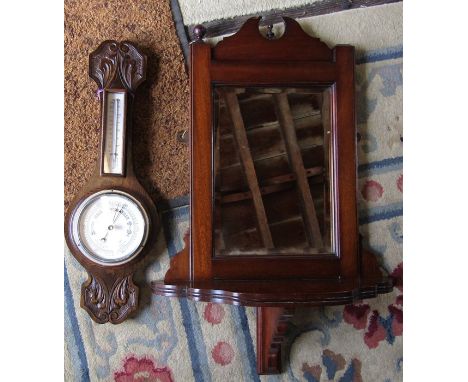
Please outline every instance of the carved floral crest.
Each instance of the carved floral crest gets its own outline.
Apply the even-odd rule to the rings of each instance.
[[[112,40],[107,40],[100,44],[98,48],[90,54],[89,65],[89,74],[97,83],[100,89],[104,89],[110,86],[118,75],[122,83],[129,92],[133,93],[137,88],[146,78],[145,68],[146,66],[146,56],[139,51],[134,45],[127,41],[119,42]]]
[[[131,275],[118,278],[114,284],[110,293],[106,285],[103,281],[89,273],[89,277],[82,287],[82,299],[81,303],[83,308],[91,315],[96,322],[101,323],[109,322],[116,324],[121,322],[132,312],[137,308],[138,296],[138,289],[133,283]]]

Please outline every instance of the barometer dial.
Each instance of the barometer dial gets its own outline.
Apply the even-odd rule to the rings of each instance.
[[[149,221],[148,215],[140,203],[132,196],[121,191],[113,190],[106,190],[94,194],[85,199],[78,207],[72,218],[73,240],[82,253],[91,260],[97,263],[107,265],[117,265],[125,263],[137,256],[147,241]]]
[[[143,258],[154,246],[157,231],[160,227],[158,215],[153,200],[137,179],[133,170],[131,137],[132,133],[132,110],[137,89],[146,78],[147,57],[131,43],[126,41],[105,40],[89,57],[89,75],[97,83],[101,115],[101,130],[100,153],[95,173],[72,203],[65,219],[65,232],[67,244],[75,258],[86,268],[89,278],[82,284],[80,304],[96,322],[117,324],[124,320],[138,308],[138,286],[133,283],[133,276]]]

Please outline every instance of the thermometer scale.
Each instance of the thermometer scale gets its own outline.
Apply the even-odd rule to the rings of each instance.
[[[133,170],[131,143],[131,117],[130,112],[136,89],[146,79],[146,57],[130,42],[104,41],[90,56],[89,75],[98,83],[101,107],[101,145],[98,170],[71,205],[65,220],[65,234],[68,246],[75,258],[88,270],[89,279],[82,285],[81,296],[81,305],[97,323],[120,323],[136,310],[138,303],[138,288],[133,282],[133,275],[144,256],[153,247],[155,234],[159,226],[159,221],[155,206],[148,194],[138,181]]]
[[[123,150],[124,146],[125,122],[125,116],[123,112],[126,107],[126,92],[115,91],[109,92],[110,91],[104,93],[104,99],[103,101],[106,109],[105,120],[106,127],[104,140],[103,167],[100,171],[104,174],[124,175]]]

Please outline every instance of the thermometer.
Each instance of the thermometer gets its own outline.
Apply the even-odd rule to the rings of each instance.
[[[131,140],[132,128],[131,112],[136,90],[146,77],[146,57],[131,43],[106,40],[90,55],[89,75],[98,85],[101,115],[101,139],[100,154],[95,173],[71,204],[65,220],[65,235],[69,249],[73,255],[88,271],[88,279],[82,284],[80,304],[96,322],[117,324],[124,320],[138,308],[138,287],[133,281],[133,275],[143,258],[154,246],[157,231],[159,227],[159,218],[153,201],[136,177],[133,169]]]
[[[124,175],[124,152],[125,144],[124,140],[125,134],[126,96],[126,92],[114,91],[104,91],[104,111],[103,116],[105,120],[103,124],[105,132],[103,132],[104,138],[102,165],[101,171],[103,174]]]

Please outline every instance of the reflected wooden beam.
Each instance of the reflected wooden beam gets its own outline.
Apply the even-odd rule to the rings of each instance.
[[[249,188],[251,192],[257,219],[260,234],[263,244],[267,248],[274,248],[274,246],[260,190],[252,157],[249,146],[246,132],[236,93],[232,90],[225,90],[223,93],[224,99],[232,121],[234,140],[237,147],[241,163]]]
[[[263,181],[264,186],[259,188],[262,195],[270,194],[276,192],[282,191],[291,187],[290,183],[296,180],[296,176],[293,174],[287,174],[270,178]],[[237,202],[242,200],[251,199],[252,195],[250,191],[245,192],[237,192],[224,195],[221,196],[221,203],[228,203]],[[306,173],[308,177],[312,177],[323,174],[323,168],[318,166],[306,169]],[[319,178],[315,183],[324,183]]]
[[[318,248],[323,248],[323,243],[315,208],[301,154],[301,150],[297,140],[294,123],[291,112],[287,96],[288,95],[284,93],[273,94],[276,112],[279,122],[279,124],[292,170],[296,176],[298,189],[301,202],[301,208],[306,230],[306,234],[309,245]]]

